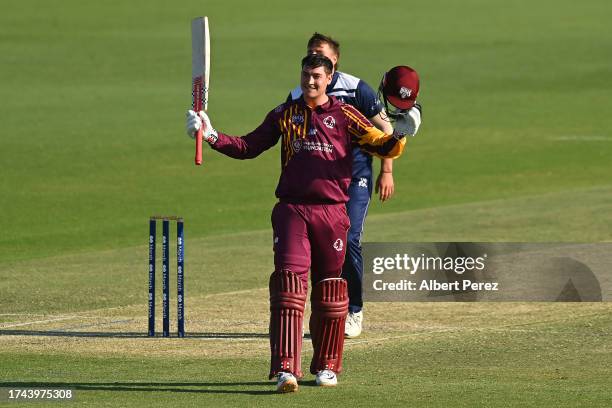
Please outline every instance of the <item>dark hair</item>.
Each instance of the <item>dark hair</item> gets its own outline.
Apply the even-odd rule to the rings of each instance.
[[[339,61],[340,53],[340,46],[339,42],[335,40],[331,37],[317,32],[315,32],[311,37],[308,42],[307,47],[308,50],[314,46],[324,43],[328,44],[333,51],[334,51],[337,56]],[[336,68],[337,70],[338,63],[336,63]]]
[[[331,74],[333,71],[333,64],[331,60],[323,55],[319,54],[310,54],[302,59],[302,68],[317,68],[322,66],[327,74]]]

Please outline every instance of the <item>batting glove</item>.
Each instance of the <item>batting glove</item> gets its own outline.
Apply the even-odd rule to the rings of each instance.
[[[186,132],[189,137],[194,138],[199,129],[202,128],[203,132],[203,138],[208,144],[213,144],[217,141],[218,137],[218,133],[212,126],[209,118],[204,111],[200,111],[199,114],[192,110],[189,110],[186,115]]]
[[[415,136],[421,124],[421,106],[417,104],[409,110],[401,111],[394,115],[395,121],[394,127],[394,131],[393,135],[397,138],[403,137],[407,135],[411,136]]]

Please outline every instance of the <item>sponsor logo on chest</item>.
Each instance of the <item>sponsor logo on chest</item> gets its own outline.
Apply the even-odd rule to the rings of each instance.
[[[331,153],[335,150],[333,144],[331,144],[319,141],[313,141],[305,139],[296,139],[291,142],[292,149],[296,154],[301,151],[314,152],[318,152]]]
[[[312,141],[304,140],[304,141],[302,145],[302,149],[308,151],[319,151],[327,153],[332,153],[334,149],[334,148],[333,144],[317,141]]]
[[[297,114],[292,116],[292,123],[295,125],[300,125],[304,123],[304,115],[300,114]]]

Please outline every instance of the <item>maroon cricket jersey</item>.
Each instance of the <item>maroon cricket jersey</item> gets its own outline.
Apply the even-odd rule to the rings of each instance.
[[[330,96],[328,102],[313,109],[308,106],[302,98],[282,104],[267,114],[263,123],[253,131],[243,137],[234,137],[218,132],[218,139],[212,148],[232,158],[243,159],[254,158],[277,143],[281,138],[281,173],[275,195],[282,201],[292,203],[315,204],[344,203],[348,201],[348,189],[352,173],[352,147],[354,142],[365,151],[378,157],[393,158],[400,156],[405,144],[405,138],[397,139],[375,128],[357,109]]]

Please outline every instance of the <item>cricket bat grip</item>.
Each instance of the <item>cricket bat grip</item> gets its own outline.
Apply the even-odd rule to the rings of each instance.
[[[195,139],[196,141],[195,165],[201,165],[202,163],[202,149],[203,131],[201,127],[197,132]]]

